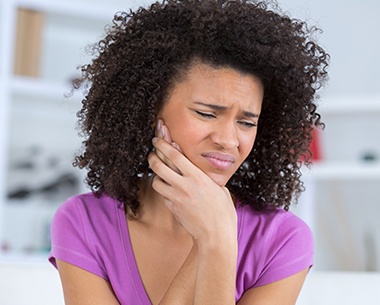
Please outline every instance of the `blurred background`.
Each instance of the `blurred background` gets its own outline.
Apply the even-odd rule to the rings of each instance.
[[[81,104],[81,95],[78,91],[70,99],[63,96],[70,92],[71,82],[80,75],[75,67],[89,62],[90,58],[86,52],[86,47],[102,38],[105,25],[110,24],[113,15],[116,11],[134,8],[152,1],[101,0],[0,0],[0,261],[46,261],[50,247],[49,232],[50,221],[59,204],[73,194],[88,191],[83,184],[84,173],[71,166],[73,157],[80,147],[81,141],[76,129],[76,114]],[[317,159],[311,170],[304,169],[304,179],[307,189],[293,211],[309,223],[315,235],[316,247],[315,270],[354,271],[380,271],[380,63],[379,58],[380,2],[376,0],[353,1],[301,0],[278,0],[280,7],[294,18],[305,19],[310,24],[324,29],[318,41],[331,54],[330,82],[320,93],[320,110],[327,129],[316,134]]]

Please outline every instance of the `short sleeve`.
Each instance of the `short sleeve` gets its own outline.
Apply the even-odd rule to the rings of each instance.
[[[81,268],[97,275],[103,278],[107,279],[107,275],[99,263],[90,233],[92,225],[86,216],[86,212],[80,199],[72,197],[59,207],[53,218],[51,226],[51,237],[52,249],[48,260],[56,267],[56,258]]]
[[[260,276],[255,286],[259,286],[283,279],[312,266],[314,262],[314,241],[312,233],[310,229],[306,223],[288,211],[285,216],[279,224],[273,228],[266,246],[265,257],[265,264]]]

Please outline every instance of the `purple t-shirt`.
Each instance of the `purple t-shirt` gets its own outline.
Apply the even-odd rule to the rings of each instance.
[[[92,193],[88,193],[72,197],[59,207],[53,219],[51,229],[52,249],[49,259],[52,264],[56,266],[55,259],[59,259],[80,267],[105,279],[110,282],[121,305],[151,305],[139,273],[130,241],[124,208],[122,204],[106,195],[96,198]],[[250,288],[267,284],[287,277],[313,265],[313,238],[309,227],[301,220],[293,214],[280,209],[269,212],[258,212],[247,206],[237,206],[238,222],[238,253],[236,291],[236,301],[240,300],[244,292]]]

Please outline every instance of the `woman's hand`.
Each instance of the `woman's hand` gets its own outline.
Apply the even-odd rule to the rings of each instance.
[[[165,205],[195,241],[192,252],[177,275],[163,300],[162,304],[178,304],[178,301],[174,302],[170,300],[186,300],[184,304],[202,305],[207,304],[230,305],[235,304],[235,292],[237,249],[237,216],[231,195],[226,187],[221,187],[190,161],[172,140],[168,128],[160,121],[157,136],[153,141],[155,151],[150,154],[148,160],[151,167],[156,175],[151,183],[154,190],[163,196]],[[190,273],[195,277],[189,280]]]
[[[152,140],[156,151],[150,154],[148,160],[150,165],[156,176],[153,180],[152,187],[165,198],[165,205],[188,232],[198,243],[204,241],[210,246],[213,243],[226,242],[230,241],[235,242],[237,238],[237,217],[232,198],[227,188],[218,185],[202,171],[193,164],[181,151],[177,144],[172,141],[168,128],[164,125],[162,121],[158,121],[158,126],[157,137]]]
[[[181,148],[176,143],[172,141],[170,133],[167,127],[167,126],[164,125],[162,120],[158,119],[156,127],[156,137],[164,139],[166,142],[170,144],[179,151],[182,152]],[[170,160],[165,158],[165,157],[161,152],[156,150],[157,157],[158,155],[162,161],[173,170],[178,173],[180,173],[179,171],[173,164]]]

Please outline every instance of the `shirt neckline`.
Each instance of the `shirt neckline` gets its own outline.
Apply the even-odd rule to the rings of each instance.
[[[119,224],[119,228],[121,240],[124,252],[124,259],[128,269],[131,281],[134,285],[135,292],[139,299],[141,305],[152,305],[152,304],[146,292],[137,264],[130,237],[129,233],[124,204],[121,209],[119,206],[121,204],[117,202],[116,208],[117,210]]]
[[[140,305],[152,305],[144,286],[137,264],[137,262],[133,250],[129,232],[129,229],[126,216],[125,207],[124,205],[117,201],[116,202],[116,212],[118,216],[119,227],[120,237],[122,245],[124,252],[124,260],[127,266],[127,267],[131,281],[134,285],[134,288],[137,296],[139,297]],[[239,244],[241,236],[244,214],[243,208],[239,200],[237,200],[235,209],[237,214],[238,220],[237,227],[238,225],[238,234],[237,239]]]

